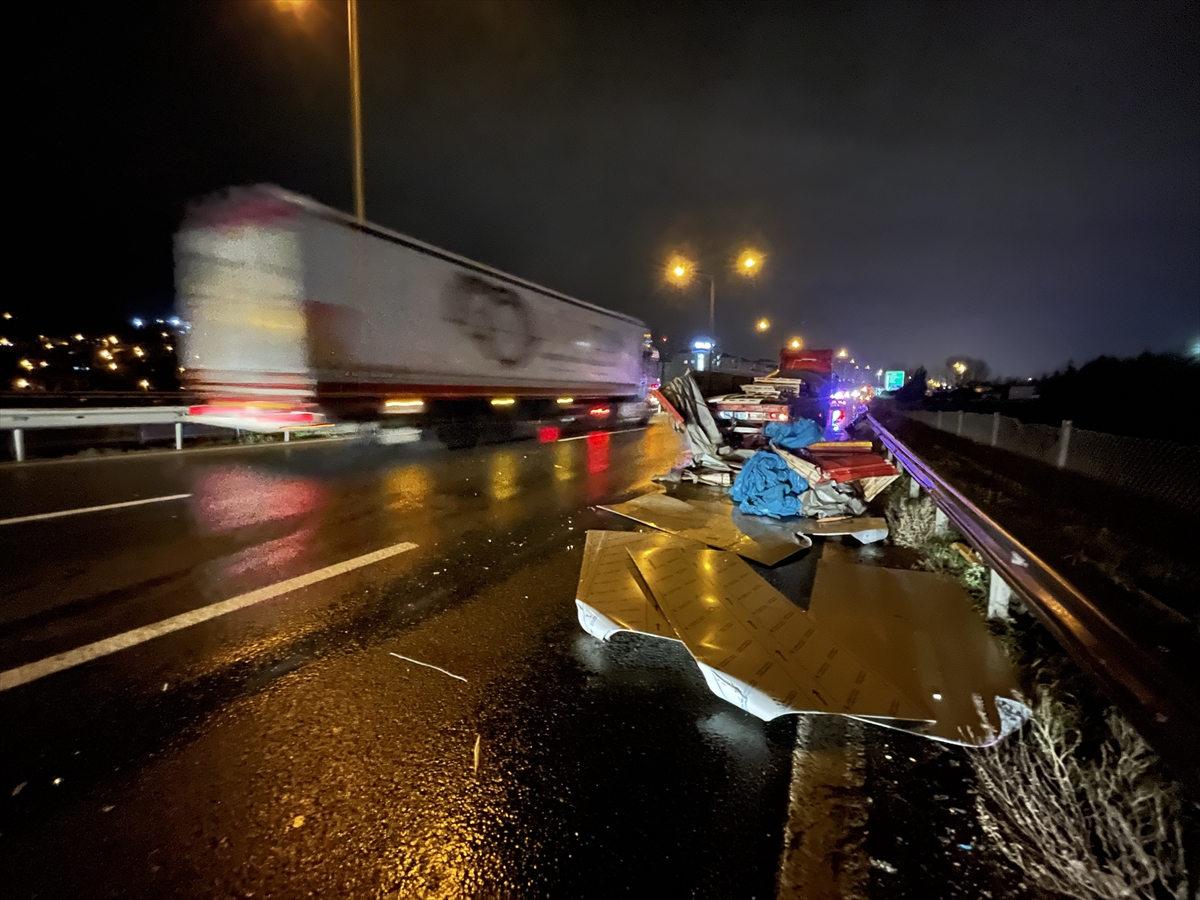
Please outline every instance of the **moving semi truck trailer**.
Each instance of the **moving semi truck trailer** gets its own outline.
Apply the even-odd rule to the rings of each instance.
[[[336,422],[382,422],[436,428],[467,444],[473,430],[501,421],[585,422],[596,428],[648,418],[647,393],[654,377],[647,328],[639,319],[596,306],[345,214],[274,186],[231,188],[191,205],[175,242],[177,293],[188,324],[182,361],[185,382],[204,399],[191,413],[198,420],[256,431],[315,428]]]

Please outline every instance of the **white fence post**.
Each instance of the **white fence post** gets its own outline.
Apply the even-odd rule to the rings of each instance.
[[[25,458],[24,437],[23,429],[15,428],[12,432],[14,451],[15,457],[17,462],[23,462]]]
[[[935,507],[935,512],[934,533],[937,535],[943,535],[947,534],[949,527],[949,522],[946,513],[939,507]]]
[[[910,499],[917,499],[920,494],[920,483],[910,475],[909,478],[909,489],[908,494]]]
[[[961,409],[957,412],[956,431],[956,435],[961,436],[964,417],[964,413]]]
[[[993,419],[990,445],[993,447],[997,446],[998,440],[998,436],[1000,425],[1001,415],[998,411],[993,413]]]
[[[987,618],[1008,618],[1009,603],[1012,597],[1012,590],[993,568],[990,573],[988,606],[987,611]]]
[[[175,433],[175,450],[182,450],[182,422],[176,422],[174,427]]]
[[[1070,439],[1072,428],[1072,420],[1063,420],[1060,428],[1059,443],[1059,449],[1057,461],[1057,467],[1061,469],[1065,467],[1068,456]]]
[[[290,442],[290,430],[285,430],[283,433],[283,442]]]
[[[942,430],[943,424],[943,413],[941,409],[936,412],[936,426],[935,426],[938,430]]]

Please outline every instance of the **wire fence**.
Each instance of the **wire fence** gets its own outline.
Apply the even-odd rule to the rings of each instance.
[[[943,431],[950,432],[978,443],[1009,451],[1059,468],[1073,471],[1141,495],[1159,500],[1184,511],[1200,515],[1200,447],[1178,444],[1170,441],[1114,435],[1074,428],[1069,420],[1058,427],[1027,423],[996,413],[990,415],[960,411],[916,411],[903,414]]]

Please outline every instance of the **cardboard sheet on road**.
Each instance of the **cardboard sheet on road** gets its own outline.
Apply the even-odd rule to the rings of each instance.
[[[761,578],[733,553],[709,549],[629,544],[627,550],[663,615],[699,664],[711,690],[746,711],[767,720],[789,713],[832,713],[915,722],[928,721],[933,715],[925,705],[908,697],[861,662],[847,647]]]
[[[614,633],[624,630],[677,641],[679,637],[663,615],[634,565],[627,548],[677,546],[699,550],[705,545],[663,533],[624,532],[589,530],[586,535],[584,554],[576,595],[577,614],[582,628],[595,637],[605,641]]]
[[[811,545],[811,540],[793,529],[756,516],[745,516],[731,504],[700,501],[687,501],[653,492],[622,503],[598,507],[673,535],[699,542],[721,550],[726,550],[767,565],[774,565]]]
[[[804,519],[796,523],[797,531],[806,535],[824,537],[850,535],[863,544],[869,544],[884,540],[888,534],[888,526],[885,519],[870,517],[853,517],[847,516],[827,519]]]
[[[1020,726],[1031,712],[1022,700],[1012,666],[999,642],[988,631],[984,620],[957,580],[945,575],[824,560],[820,560],[809,608],[810,617],[835,640],[845,642],[907,696],[917,698],[933,710],[936,721],[915,730],[937,740],[973,746],[989,746]]]

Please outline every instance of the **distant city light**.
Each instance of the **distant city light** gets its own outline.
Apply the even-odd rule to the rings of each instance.
[[[12,342],[8,340],[8,339],[4,337],[0,337],[0,346],[12,346]]]
[[[1,315],[3,319],[8,320],[13,318],[12,314],[9,312],[5,312]]]
[[[144,356],[144,351],[139,347],[136,346],[132,349],[135,355],[140,358]]]
[[[801,338],[797,337],[793,337],[789,342],[789,348],[792,350],[800,350],[803,346],[803,342]]]
[[[169,323],[174,326],[178,326],[181,324],[181,320],[177,317],[170,317],[168,320]]]
[[[132,325],[136,328],[142,328],[144,324],[143,319],[134,317],[131,321]]]
[[[146,379],[141,379],[138,383],[139,387],[147,391],[150,387],[150,382]]]
[[[24,389],[29,387],[29,383],[27,379],[23,378],[19,378],[14,380],[13,384],[16,389]],[[6,318],[11,318],[11,316],[6,316]]]
[[[113,362],[108,365],[109,370],[114,370],[114,371],[118,369],[117,363]]]
[[[756,331],[763,332],[769,330],[771,322],[766,318],[760,318],[756,324]]]
[[[698,338],[692,341],[691,348],[694,351],[711,351],[713,348],[713,341],[708,338]]]
[[[80,333],[78,333],[73,336],[74,340],[79,341],[85,340],[84,339],[84,335]]]
[[[27,370],[31,370],[34,368],[34,364],[28,359],[23,359],[19,361],[19,365]]]

